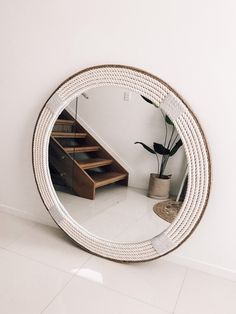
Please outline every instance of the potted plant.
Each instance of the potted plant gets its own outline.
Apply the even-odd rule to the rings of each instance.
[[[165,126],[165,135],[164,139],[163,144],[158,143],[154,142],[152,148],[148,146],[142,142],[135,142],[135,144],[140,144],[151,154],[155,155],[157,162],[157,173],[151,173],[150,176],[148,191],[148,196],[159,199],[165,199],[169,198],[171,174],[165,174],[165,172],[169,158],[175,155],[176,153],[182,145],[182,141],[179,136],[173,123],[169,117],[160,109],[164,120]],[[143,96],[141,96],[144,100],[152,104],[157,107],[159,106]]]

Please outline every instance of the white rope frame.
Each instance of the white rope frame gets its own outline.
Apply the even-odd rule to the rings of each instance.
[[[187,106],[174,90],[161,80],[154,76],[141,70],[130,67],[118,65],[102,65],[85,69],[65,81],[52,95],[46,103],[41,112],[36,125],[33,140],[33,164],[35,177],[40,194],[45,205],[52,217],[61,229],[80,246],[92,253],[113,260],[131,262],[145,261],[155,259],[168,253],[176,248],[187,239],[201,219],[208,200],[210,185],[210,163],[208,150],[204,135],[196,118]],[[90,89],[103,86],[115,86],[124,88],[142,95],[159,105],[169,116],[172,120],[183,142],[186,154],[189,172],[188,177],[188,186],[186,196],[178,216],[165,231],[149,240],[135,243],[129,243],[111,242],[90,233],[72,218],[59,200],[53,186],[50,175],[48,161],[48,148],[50,136],[53,126],[59,115],[70,102],[77,96]]]

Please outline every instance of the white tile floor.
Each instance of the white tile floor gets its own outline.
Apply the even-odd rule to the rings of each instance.
[[[158,217],[153,211],[153,206],[159,201],[157,200],[146,196],[146,191],[129,187],[115,185],[111,185],[97,190],[95,200],[90,200],[66,193],[61,192],[57,192],[58,197],[66,209],[74,219],[90,232],[95,234],[108,240],[113,240],[125,242],[130,242],[143,241],[151,238],[159,234],[169,226],[169,223]]]
[[[236,314],[236,283],[214,276],[180,266],[162,259],[146,263],[130,264],[121,264],[109,261],[90,255],[76,247],[59,229],[40,225],[5,213],[0,213],[0,314],[75,314],[79,313],[86,314],[171,314]]]

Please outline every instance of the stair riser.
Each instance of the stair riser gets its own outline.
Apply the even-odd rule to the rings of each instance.
[[[125,179],[126,179],[127,175],[124,175],[120,176],[116,178],[109,179],[99,182],[95,183],[95,188],[97,188],[108,185],[114,183],[121,181]]]
[[[112,161],[107,161],[105,162],[96,163],[92,163],[89,165],[80,165],[81,168],[85,170],[97,168],[106,166],[112,164]]]
[[[77,147],[73,148],[75,147],[72,147],[68,148],[64,148],[64,150],[68,153],[72,154],[73,153],[81,153],[90,152],[94,152],[99,150],[99,147],[79,147],[79,148]]]
[[[80,133],[82,134],[69,133],[68,131],[68,134],[58,135],[54,133],[52,133],[52,137],[57,138],[66,138],[70,139],[77,138],[86,138],[86,134]]]

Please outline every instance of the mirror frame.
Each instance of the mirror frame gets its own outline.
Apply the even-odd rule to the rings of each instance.
[[[94,254],[108,259],[125,262],[136,262],[156,259],[172,251],[178,247],[189,237],[200,221],[208,201],[211,180],[210,157],[205,137],[199,123],[193,113],[178,94],[167,84],[155,76],[140,69],[121,65],[99,65],[82,70],[69,78],[58,87],[49,98],[41,111],[35,127],[33,139],[33,166],[36,183],[43,202],[54,220],[61,229],[82,248]],[[76,97],[92,88],[102,87],[103,86],[114,86],[121,87],[144,96],[158,105],[172,120],[183,142],[189,170],[186,197],[176,218],[165,231],[151,239],[135,243],[125,243],[108,241],[89,232],[72,218],[59,200],[53,186],[49,171],[48,154],[50,135],[54,125],[59,115],[72,100]]]

